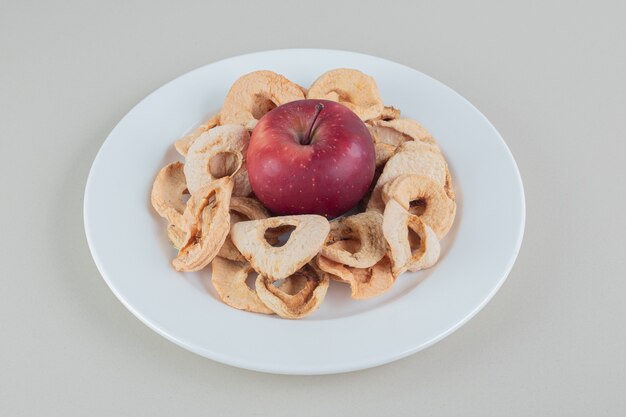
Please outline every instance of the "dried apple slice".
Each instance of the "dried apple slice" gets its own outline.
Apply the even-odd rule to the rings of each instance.
[[[333,223],[337,223],[336,228],[342,228],[348,231],[343,233],[342,241],[325,245],[321,250],[321,254],[327,258],[351,267],[360,268],[367,268],[373,266],[384,257],[386,250],[386,245],[382,230],[382,226],[383,216],[377,212],[366,212],[343,218]],[[355,251],[346,250],[343,246],[336,245],[349,239],[356,240],[359,244]]]
[[[374,265],[368,268],[353,268],[319,255],[316,258],[316,264],[322,270],[330,274],[332,279],[349,284],[351,288],[351,297],[355,299],[367,299],[375,297],[384,293],[392,287],[395,281],[392,271],[390,259],[386,255]],[[343,245],[345,241],[339,241],[336,245]]]
[[[435,146],[420,142],[407,142],[399,147],[400,151],[396,153],[387,161],[368,202],[367,210],[383,212],[384,208],[384,203],[382,199],[382,189],[385,184],[403,174],[413,174],[427,176],[434,180],[435,182],[444,186],[446,182],[447,165],[443,156]]]
[[[353,268],[352,273],[353,277],[351,282],[352,298],[359,299],[369,299],[380,295],[386,292],[393,286],[395,279],[392,273],[391,263],[388,257],[384,257],[372,267],[363,269],[359,268]]]
[[[246,196],[250,194],[251,190],[247,173],[246,156],[249,139],[248,131],[239,125],[225,125],[215,127],[199,136],[189,150],[186,157],[184,171],[189,191],[193,194],[202,187],[219,178],[232,177],[234,181],[233,196]]]
[[[183,222],[185,234],[185,238],[177,256],[173,261],[174,268],[179,271],[197,271],[209,264],[217,254],[228,234],[229,228],[229,204],[234,182],[231,178],[226,177],[214,181],[200,189],[189,198],[183,216]]]
[[[407,212],[397,201],[392,199],[386,203],[383,219],[383,232],[388,244],[392,266],[392,273],[396,277],[408,269],[415,271],[427,268],[435,264],[440,254],[440,244],[434,231],[417,217]]]
[[[269,217],[269,213],[259,201],[253,198],[243,197],[232,197],[230,201],[230,227],[241,221],[256,220],[264,219]],[[235,261],[244,262],[246,260],[233,243],[229,234],[219,252],[217,256]]]
[[[399,118],[391,120],[383,120],[379,119],[368,122],[370,131],[373,137],[374,143],[386,143],[394,146],[398,146],[407,141],[417,141],[432,144],[436,144],[435,140],[429,132],[422,126],[414,120],[406,118]]]
[[[288,102],[304,99],[305,95],[302,88],[281,75],[265,70],[251,72],[241,77],[232,85],[225,98],[221,112],[220,124],[238,124],[250,130],[254,128],[260,118],[272,109]]]
[[[325,217],[317,215],[298,215],[294,216],[273,217],[268,219],[240,222],[231,227],[231,239],[237,248],[257,272],[272,280],[282,279],[294,273],[312,259],[319,251],[324,243],[329,231],[329,224]],[[294,226],[295,228],[286,243],[280,247],[271,246],[265,238],[265,232],[271,228],[277,228],[282,226]]]
[[[375,80],[371,77],[355,69],[338,68],[327,72],[321,75],[310,87],[307,94],[307,98],[312,99],[325,99],[337,102],[344,105],[349,108],[355,113],[364,121],[379,117],[383,111],[383,104]]]
[[[412,141],[410,142],[406,142],[402,144],[396,149],[395,153],[404,152],[419,152],[417,153],[430,152],[442,154],[439,148],[435,143],[431,144],[423,142]],[[446,161],[445,178],[444,187],[447,195],[450,199],[455,200],[455,194],[453,188],[451,175]]]
[[[184,233],[182,230],[182,217],[185,207],[183,200],[183,196],[188,193],[186,182],[183,170],[183,164],[179,161],[168,165],[161,169],[154,181],[151,193],[151,204],[157,213],[168,221],[168,227],[167,231],[168,237],[176,249],[181,247],[184,237]]]
[[[219,125],[220,116],[218,113],[200,125],[189,134],[178,140],[174,144],[175,148],[180,155],[185,156],[187,155],[188,151],[191,146],[199,136],[216,126]]]
[[[396,200],[404,209],[417,216],[434,231],[438,238],[441,239],[447,234],[454,221],[456,209],[456,204],[448,197],[443,186],[437,183],[429,177],[410,174],[404,174],[394,179],[383,187],[382,196],[385,203],[392,199]],[[421,208],[420,213],[412,212],[411,204],[416,201],[422,203],[418,206]]]
[[[211,280],[221,300],[226,304],[237,309],[259,313],[268,314],[273,314],[273,311],[266,306],[258,296],[256,292],[247,285],[246,280],[253,269],[247,262],[238,262],[222,258],[218,256],[212,260]]]
[[[151,203],[156,212],[171,223],[179,220],[185,208],[183,201],[183,196],[187,191],[187,187],[183,170],[183,165],[180,161],[168,165],[160,170],[153,184],[151,195]]]
[[[329,283],[329,278],[327,274],[317,269],[307,264],[286,278],[286,283],[278,287],[273,284],[273,279],[259,274],[256,281],[255,286],[258,296],[266,306],[281,317],[289,319],[298,319],[309,315],[315,311],[320,306],[323,301],[327,291]]]

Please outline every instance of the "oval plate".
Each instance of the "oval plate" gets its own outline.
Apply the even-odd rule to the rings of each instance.
[[[98,269],[113,292],[132,313],[152,329],[178,345],[213,360],[248,369],[283,374],[325,374],[357,370],[387,363],[417,352],[445,337],[475,315],[493,297],[512,267],[521,245],[525,220],[525,205],[522,181],[514,159],[498,132],[473,105],[445,85],[415,70],[384,59],[351,52],[310,49],[266,51],[235,57],[204,66],[167,83],[136,105],[111,132],[95,158],[86,186],[84,201],[84,221],[88,244]],[[457,215],[454,227],[442,243],[442,256],[437,265],[429,270],[401,275],[392,290],[380,297],[363,302],[350,299],[348,286],[333,282],[323,306],[311,316],[298,322],[235,310],[221,303],[210,283],[210,269],[190,274],[177,273],[169,263],[176,253],[167,240],[164,221],[153,212],[148,199],[153,179],[161,167],[179,158],[173,148],[173,142],[209,116],[218,112],[229,87],[241,74],[260,69],[271,69],[306,87],[324,72],[338,67],[356,68],[376,78],[384,103],[401,109],[403,115],[418,120],[435,136],[449,163],[457,197]]]

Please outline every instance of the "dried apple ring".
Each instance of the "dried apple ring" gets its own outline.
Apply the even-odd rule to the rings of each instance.
[[[355,69],[338,68],[327,72],[321,75],[310,87],[307,94],[307,98],[312,99],[325,99],[337,102],[344,105],[352,110],[361,120],[365,121],[379,117],[383,111],[383,104],[375,80],[371,77]]]
[[[385,203],[392,199],[396,200],[404,209],[417,216],[434,231],[438,238],[441,239],[447,234],[454,221],[456,209],[456,204],[447,195],[443,186],[437,183],[429,177],[410,174],[404,174],[394,179],[383,187],[382,196]],[[419,213],[412,212],[410,204],[415,201],[423,203],[419,206],[424,210]]]
[[[296,271],[285,279],[290,282],[277,287],[273,283],[273,279],[260,274],[257,278],[255,285],[258,296],[266,306],[281,317],[291,319],[298,319],[309,315],[315,311],[320,306],[323,301],[327,291],[329,283],[329,278],[327,274],[318,270],[307,263],[304,267]]]
[[[151,203],[156,212],[171,223],[179,220],[185,208],[183,201],[183,196],[187,191],[187,187],[183,170],[183,164],[180,162],[174,162],[166,166],[160,170],[153,184],[151,195]]]
[[[184,170],[188,188],[192,195],[200,188],[219,178],[232,177],[234,181],[233,196],[246,196],[250,194],[251,190],[247,173],[246,158],[248,143],[250,138],[247,130],[239,125],[226,125],[215,127],[199,136],[187,153]]]
[[[209,264],[217,254],[228,234],[229,228],[229,204],[234,182],[231,178],[226,177],[214,181],[198,190],[196,194],[192,194],[183,213],[183,222],[185,234],[185,238],[177,256],[173,261],[174,268],[179,271],[197,271]]]
[[[272,217],[267,219],[239,222],[231,227],[231,238],[236,247],[257,272],[272,280],[283,279],[294,273],[306,264],[318,253],[325,241],[330,227],[326,218],[318,215],[296,215],[292,216]],[[295,226],[287,242],[282,247],[273,247],[265,238],[265,233],[268,229],[281,227],[282,226]]]
[[[355,299],[367,299],[375,297],[382,294],[391,288],[395,281],[391,268],[391,264],[389,258],[385,256],[374,265],[368,268],[353,268],[319,255],[316,259],[316,263],[319,268],[327,273],[331,274],[331,278],[341,282],[348,283],[351,287],[351,297]],[[345,242],[337,242],[337,245],[341,245]]]
[[[443,156],[434,145],[418,142],[407,142],[399,147],[400,151],[396,153],[387,161],[368,202],[367,210],[383,212],[384,208],[384,203],[382,199],[382,189],[384,185],[403,174],[413,174],[427,176],[434,180],[435,182],[444,186],[446,182],[447,165]]]
[[[354,268],[367,268],[373,266],[384,257],[386,250],[386,245],[382,230],[382,224],[383,218],[381,214],[376,212],[366,212],[343,218],[337,221],[339,227],[343,226],[350,231],[347,235],[341,236],[344,240],[326,245],[321,249],[321,255],[329,259]],[[359,244],[355,251],[346,250],[345,246],[337,245],[349,239],[356,240]]]
[[[200,135],[206,132],[219,124],[220,117],[218,113],[200,125],[189,134],[178,140],[174,144],[175,148],[182,156],[186,156],[190,147]]]
[[[417,122],[411,119],[403,118],[390,120],[373,120],[369,122],[369,129],[375,143],[386,143],[394,146],[398,146],[407,141],[415,141],[433,144],[437,144],[430,133]]]
[[[396,277],[408,269],[415,271],[427,268],[435,264],[440,254],[440,245],[436,235],[433,230],[417,217],[407,212],[397,201],[392,199],[386,203],[383,219],[383,232],[389,247],[392,266],[392,273]]]
[[[182,230],[182,217],[185,207],[183,200],[183,196],[188,193],[186,182],[183,170],[183,164],[179,161],[168,165],[161,169],[154,181],[151,193],[151,204],[157,213],[168,221],[168,238],[177,249],[181,246],[184,238],[184,233]]]
[[[268,314],[273,314],[273,311],[266,306],[258,296],[256,292],[247,285],[246,280],[249,275],[253,270],[251,266],[246,262],[238,262],[222,258],[218,256],[214,258],[211,264],[212,269],[211,274],[211,281],[221,300],[226,304],[237,309],[259,313]]]
[[[359,299],[369,299],[380,295],[391,289],[395,281],[392,271],[391,263],[388,257],[384,257],[372,267],[364,269],[358,268],[353,268],[352,274],[353,276],[351,284],[352,298]]]
[[[272,109],[288,102],[305,99],[303,89],[283,76],[266,70],[252,72],[241,77],[232,85],[225,98],[221,112],[220,124],[238,124],[250,130],[254,128],[261,117]]]
[[[230,227],[241,221],[256,220],[264,219],[269,217],[269,213],[259,201],[253,198],[243,197],[232,197],[230,201]],[[246,261],[234,244],[229,234],[219,252],[217,256],[231,260],[242,262]]]
[[[442,153],[438,146],[434,142],[433,144],[422,142],[412,141],[410,142],[406,142],[402,144],[396,149],[395,153],[404,152],[427,152]],[[448,166],[446,162],[445,181],[444,186],[446,193],[450,199],[455,200],[455,195],[452,184],[451,175]]]

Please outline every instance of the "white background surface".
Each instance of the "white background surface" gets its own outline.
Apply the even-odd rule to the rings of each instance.
[[[164,2],[74,3],[0,2],[0,182],[2,186],[0,258],[0,415],[296,415],[431,415],[435,416],[566,415],[623,415],[626,411],[626,256],[626,203],[622,170],[626,160],[626,34],[623,2],[522,2],[516,5],[503,2],[439,3],[427,7],[411,3],[385,8],[381,2],[345,2],[338,6],[322,0],[297,4],[266,1],[244,7],[233,2],[200,2],[165,6]],[[475,104],[498,128],[515,156],[524,180],[527,203],[527,229],[521,253],[510,277],[491,303],[463,328],[431,348],[396,363],[361,372],[323,377],[274,376],[231,368],[186,352],[149,330],[122,307],[99,276],[87,249],[82,226],[82,198],[87,172],[100,144],[119,119],[140,99],[165,82],[186,71],[215,60],[247,52],[283,47],[325,47],[365,52],[412,66],[448,84]]]

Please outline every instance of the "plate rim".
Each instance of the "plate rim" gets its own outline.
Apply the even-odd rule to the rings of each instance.
[[[453,333],[479,313],[491,300],[499,290],[508,277],[520,252],[525,232],[526,220],[526,202],[524,186],[520,170],[510,149],[497,129],[481,111],[468,100],[450,87],[435,78],[407,65],[374,55],[339,49],[317,48],[279,48],[234,55],[210,62],[185,72],[165,82],[135,103],[116,124],[102,143],[92,162],[85,186],[83,198],[83,222],[87,243],[92,257],[100,275],[118,300],[140,321],[158,334],[186,350],[218,362],[237,367],[267,373],[297,375],[318,375],[350,372],[380,366],[404,358],[431,346]],[[473,109],[491,127],[506,151],[506,156],[514,169],[515,179],[519,186],[520,200],[520,215],[517,238],[514,248],[500,277],[491,290],[476,307],[456,323],[445,331],[425,342],[396,354],[391,354],[382,358],[374,358],[367,362],[329,369],[303,369],[293,370],[264,366],[207,349],[203,349],[173,336],[150,321],[137,311],[119,292],[106,273],[100,257],[95,249],[89,224],[88,203],[94,169],[112,135],[123,122],[137,107],[174,81],[187,76],[208,66],[234,59],[269,53],[301,53],[306,51],[325,52],[355,55],[382,60],[418,73],[459,98]]]

